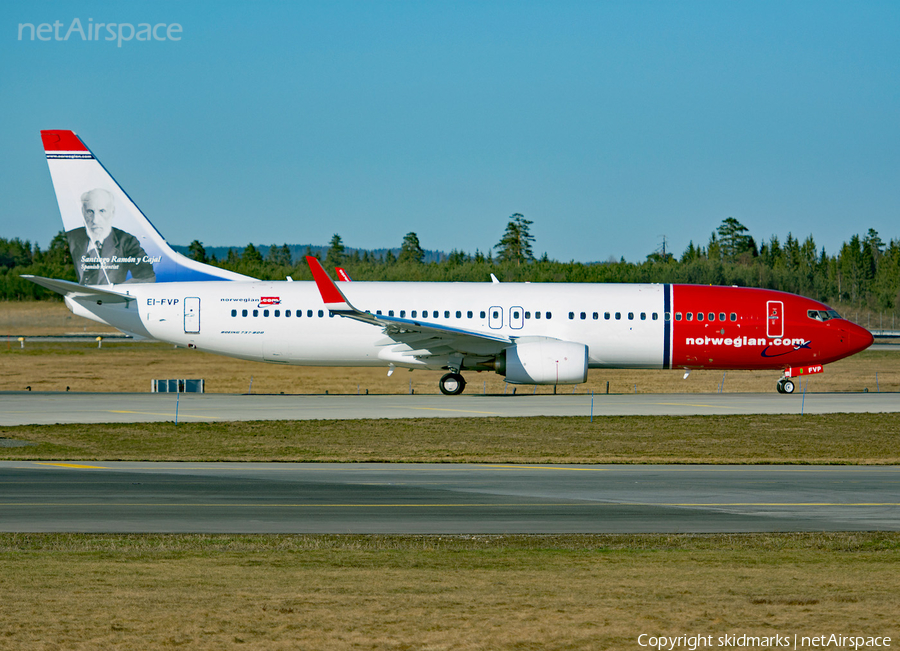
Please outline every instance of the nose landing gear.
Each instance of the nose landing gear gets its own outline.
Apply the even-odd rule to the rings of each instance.
[[[784,378],[779,379],[776,385],[776,388],[779,393],[786,394],[791,394],[795,391],[795,386],[792,380],[786,377],[782,377]]]
[[[461,374],[455,372],[451,372],[446,374],[440,379],[439,386],[442,393],[446,395],[459,395],[464,391],[466,384],[465,380]]]

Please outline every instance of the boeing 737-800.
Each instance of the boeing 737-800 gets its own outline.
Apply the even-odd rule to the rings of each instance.
[[[79,283],[31,276],[32,281],[60,293],[73,313],[117,328],[134,336],[244,359],[294,365],[351,366],[446,370],[439,387],[446,394],[460,394],[466,386],[462,371],[495,371],[514,384],[576,384],[585,382],[589,368],[694,369],[769,369],[782,372],[776,389],[791,394],[795,375],[821,372],[824,365],[866,349],[874,340],[867,330],[844,319],[822,302],[778,291],[749,288],[666,284],[341,282],[339,288],[315,258],[308,258],[315,282],[263,281],[192,260],[175,252],[78,137],[72,131],[42,131],[42,139]]]

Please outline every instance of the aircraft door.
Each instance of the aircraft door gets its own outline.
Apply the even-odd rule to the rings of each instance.
[[[509,326],[513,329],[521,329],[524,325],[524,310],[518,306],[514,306],[509,309]]]
[[[198,334],[200,331],[200,297],[188,297],[184,299],[184,332],[187,334]]]
[[[504,311],[502,307],[496,306],[492,306],[489,310],[489,327],[493,329],[500,329],[503,325],[503,315]]]
[[[766,318],[767,326],[767,337],[774,338],[782,337],[784,332],[783,313],[783,302],[779,301],[767,301],[767,308]]]

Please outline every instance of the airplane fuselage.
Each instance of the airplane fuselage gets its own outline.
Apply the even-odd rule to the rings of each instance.
[[[62,294],[72,311],[139,336],[244,359],[297,365],[406,367],[449,370],[440,380],[441,391],[454,396],[465,389],[463,370],[493,370],[518,384],[578,384],[586,381],[588,368],[783,369],[778,391],[791,393],[794,373],[819,373],[825,364],[861,351],[873,342],[871,334],[817,301],[772,290],[667,284],[497,283],[408,283],[352,282],[344,271],[339,288],[314,256],[306,258],[315,282],[261,281],[186,257],[174,251],[74,131],[46,129],[41,136],[79,283],[29,276],[35,282]]]
[[[541,338],[580,343],[587,347],[589,368],[784,369],[793,366],[828,363],[862,350],[872,342],[868,332],[841,318],[820,319],[830,308],[815,300],[772,290],[668,284],[445,283],[355,282],[342,284],[345,295],[361,309],[382,315],[505,336],[515,341]],[[114,305],[98,305],[92,300],[68,301],[77,312],[144,337],[244,359],[299,365],[342,366],[397,366],[413,368],[447,368],[447,360],[438,355],[416,357],[414,345],[398,343],[372,325],[334,315],[325,307],[315,282],[215,281],[208,282],[114,285],[136,300]],[[462,368],[485,368],[484,358],[496,354],[497,345],[486,341],[481,347],[472,343],[463,352]]]

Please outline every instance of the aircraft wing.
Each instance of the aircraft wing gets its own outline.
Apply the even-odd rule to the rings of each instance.
[[[334,314],[360,321],[382,328],[387,338],[377,343],[382,346],[393,346],[392,355],[382,356],[400,361],[405,357],[420,359],[441,356],[461,356],[490,358],[514,343],[514,339],[503,335],[453,327],[416,319],[409,319],[383,315],[361,310],[352,305],[314,256],[306,256],[326,308]]]
[[[136,299],[133,296],[94,286],[81,285],[73,282],[30,275],[20,276],[58,293],[76,299],[87,299],[101,301],[109,303],[125,303]]]

